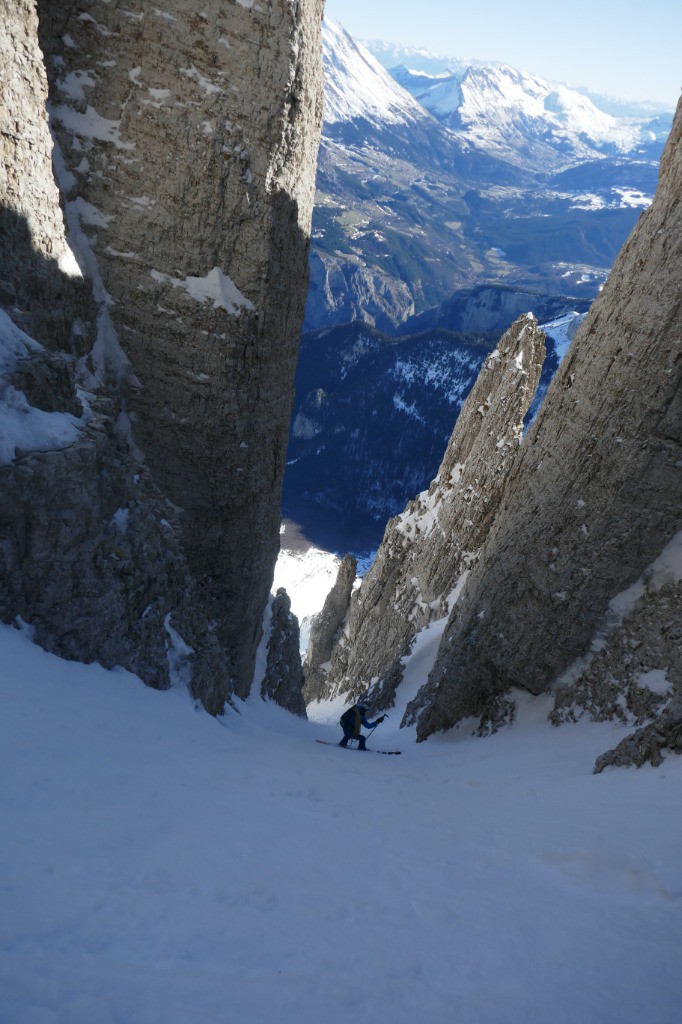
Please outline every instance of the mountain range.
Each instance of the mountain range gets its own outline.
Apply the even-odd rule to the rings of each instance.
[[[645,104],[617,114],[600,108],[593,97],[500,64],[459,61],[377,43],[361,44],[336,23],[323,23],[325,114],[319,159],[310,262],[311,278],[298,369],[284,492],[284,510],[321,544],[360,552],[377,545],[383,521],[431,481],[458,414],[488,352],[519,315],[531,310],[541,323],[565,321],[548,341],[548,354],[530,417],[534,416],[567,345],[565,329],[571,333],[603,285],[618,250],[655,192],[660,154],[672,117]]]
[[[660,156],[661,125],[650,118],[643,120],[619,118],[600,109],[587,97],[571,89],[516,70],[506,65],[472,65],[465,70],[431,76],[400,65],[393,70],[394,79],[439,120],[459,136],[507,161],[525,168],[558,169],[603,155],[612,156],[631,154],[643,159]]]
[[[503,66],[459,62],[371,45],[374,54],[337,24],[324,22],[325,118],[319,160],[310,267],[311,279],[306,315],[307,330],[360,319],[391,333],[410,317],[444,301],[457,290],[492,281],[541,292],[593,298],[604,281],[617,252],[654,193],[659,158],[671,121],[671,113],[646,106],[619,116],[604,110],[582,93]],[[396,64],[390,73],[377,58]]]
[[[502,62],[471,58],[463,59],[452,55],[436,53],[425,48],[392,43],[375,39],[361,39],[361,44],[385,68],[391,70],[401,65],[434,76],[447,75],[458,71],[462,77],[471,67],[506,67]],[[588,97],[601,111],[620,117],[644,120],[662,115],[670,127],[675,106],[645,99],[634,100],[602,93],[581,85],[556,82],[555,86],[568,87],[575,93]]]

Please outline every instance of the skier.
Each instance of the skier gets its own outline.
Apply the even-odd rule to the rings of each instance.
[[[366,738],[361,734],[360,729],[361,725],[367,728],[372,729],[385,720],[385,715],[380,716],[374,723],[367,720],[366,715],[368,708],[366,704],[358,702],[341,716],[340,723],[344,731],[344,735],[338,746],[346,747],[349,739],[357,739],[359,743],[359,750],[366,751]]]

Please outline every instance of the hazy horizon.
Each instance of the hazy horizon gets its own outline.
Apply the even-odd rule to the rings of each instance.
[[[682,36],[682,5],[674,11],[667,0],[650,0],[643,18],[641,5],[629,0],[609,1],[596,5],[586,0],[578,0],[569,7],[560,9],[526,0],[512,9],[500,0],[487,0],[483,16],[465,7],[457,8],[443,0],[420,0],[417,25],[411,4],[375,0],[371,6],[360,0],[327,0],[325,14],[329,19],[340,22],[355,38],[424,49],[437,55],[465,60],[501,62],[535,75],[617,99],[651,103],[674,110],[682,88],[682,61],[679,56],[679,40]]]

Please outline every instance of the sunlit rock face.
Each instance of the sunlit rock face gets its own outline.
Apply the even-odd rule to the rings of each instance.
[[[419,738],[449,727],[465,715],[479,714],[488,699],[514,684],[538,694],[578,657],[584,655],[611,602],[644,574],[682,527],[680,474],[682,463],[682,274],[682,107],[678,107],[673,129],[662,160],[657,195],[618,257],[607,285],[587,316],[549,390],[543,408],[523,443],[521,457],[511,473],[505,498],[444,635],[436,665],[407,717],[417,721]],[[648,669],[664,669],[655,651],[661,648],[651,616],[648,639],[638,639],[649,648]],[[673,617],[679,626],[679,606]]]
[[[402,659],[407,655],[415,635],[430,622],[445,616],[476,559],[504,494],[505,483],[519,454],[524,420],[539,380],[545,353],[544,335],[531,314],[518,319],[489,354],[458,418],[438,474],[429,489],[410,502],[402,514],[390,520],[373,565],[352,597],[346,626],[337,632],[333,647],[307,660],[306,675],[310,697],[331,696],[344,692],[355,698],[371,684],[373,707],[390,707],[402,677]]]

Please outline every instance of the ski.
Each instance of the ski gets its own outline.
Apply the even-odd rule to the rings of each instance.
[[[385,751],[383,750],[377,750],[370,748],[366,748],[366,752],[371,752],[384,755],[400,755],[402,751],[396,750]],[[336,746],[340,749],[353,750],[358,748],[346,747],[339,747],[339,744],[335,742],[327,741],[316,739],[315,742],[325,745]]]

